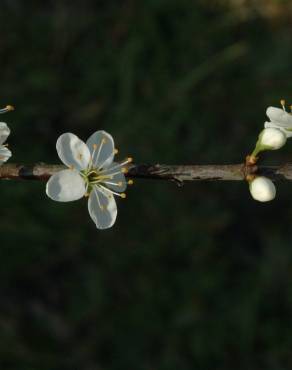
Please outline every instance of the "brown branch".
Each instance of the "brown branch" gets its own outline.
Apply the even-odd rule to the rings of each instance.
[[[266,176],[273,180],[292,180],[292,163],[279,166],[246,166],[243,164],[219,165],[179,165],[149,164],[132,164],[128,166],[128,172],[126,175],[131,178],[170,180],[178,183],[182,183],[186,181],[237,181],[244,180],[247,175],[256,174]],[[31,180],[46,180],[52,175],[61,170],[66,169],[64,165],[55,165],[40,163],[32,165],[12,164],[6,164],[0,167],[0,179]]]

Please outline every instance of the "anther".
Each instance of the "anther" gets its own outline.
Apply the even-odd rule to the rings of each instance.
[[[97,144],[93,144],[93,149],[96,150],[97,148]]]
[[[121,198],[125,199],[126,198],[126,194],[125,193],[121,193],[120,196]]]
[[[280,103],[284,111],[286,111],[285,106],[286,103],[284,99],[282,99],[281,98]]]
[[[122,169],[121,167],[121,172],[125,174],[128,172],[128,169],[124,167]]]
[[[118,154],[119,150],[118,152],[118,149],[114,149],[114,154]]]
[[[134,181],[131,179],[129,180],[128,181],[128,185],[133,185]]]
[[[0,114],[6,113],[10,111],[13,111],[14,109],[15,108],[11,105],[7,105],[4,109],[0,109]]]
[[[128,157],[127,160],[128,163],[130,163],[134,160],[133,159],[132,157]]]

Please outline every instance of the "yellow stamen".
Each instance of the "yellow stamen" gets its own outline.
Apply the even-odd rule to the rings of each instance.
[[[120,182],[122,181],[115,183],[116,182],[104,181],[102,182],[107,185],[111,185],[121,187],[123,184],[123,182]]]
[[[96,150],[97,148],[97,144],[93,144],[93,149]]]
[[[120,196],[121,198],[125,199],[126,198],[126,194],[125,193],[121,193]]]
[[[128,169],[124,167],[122,169],[121,167],[121,172],[125,174],[128,172]]]
[[[282,99],[281,98],[280,103],[284,111],[286,111],[285,106],[286,103],[284,99]]]
[[[10,111],[13,111],[14,109],[15,108],[11,105],[7,105],[4,109],[0,109],[0,114],[6,113]]]
[[[114,154],[118,154],[119,150],[118,152],[118,149],[114,149]]]
[[[133,185],[134,181],[131,179],[129,180],[128,181],[128,185]]]
[[[132,162],[133,158],[129,157],[124,161],[110,168],[106,168],[100,171],[99,174],[103,174],[103,173],[115,170],[120,168],[122,169],[117,172],[120,172],[125,173],[129,171],[124,168],[124,170],[122,166],[123,166],[131,162]],[[102,167],[102,164],[98,169],[99,171]],[[108,175],[112,176],[114,174],[110,173]]]

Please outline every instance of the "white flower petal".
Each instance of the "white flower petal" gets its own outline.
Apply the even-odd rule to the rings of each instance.
[[[282,129],[282,130],[286,135],[287,139],[288,138],[292,137],[292,127],[291,129],[287,130],[289,129]]]
[[[2,122],[0,122],[0,145],[4,143],[9,135],[10,134],[10,130],[6,123]]]
[[[75,170],[63,170],[51,176],[47,183],[46,188],[46,194],[52,199],[56,201],[63,202],[67,202],[77,200],[83,197],[86,191],[85,183],[79,173]]]
[[[264,127],[267,128],[278,128],[278,127],[275,123],[271,122],[267,121],[269,122],[265,122]]]
[[[265,122],[264,127],[267,128],[276,128],[282,131],[286,136],[288,138],[292,137],[292,126],[291,129],[286,129],[273,122]]]
[[[282,109],[274,107],[268,107],[266,113],[270,120],[274,123],[281,127],[286,128],[292,128],[292,115]]]
[[[90,160],[90,153],[88,148],[86,144],[75,135],[71,133],[65,133],[60,136],[57,141],[56,146],[57,152],[62,162],[69,167],[72,166],[78,170],[82,170],[87,168],[89,164]]]
[[[90,136],[86,143],[90,151],[93,156],[92,163],[93,163],[93,167],[98,168],[105,168],[109,166],[112,162],[114,157],[114,141],[111,135],[106,132],[101,130],[102,131],[97,131]]]
[[[4,146],[2,145],[0,145],[0,165],[7,161],[12,155],[11,151]]]
[[[97,186],[94,187],[90,194],[88,202],[88,207],[89,213],[97,228],[100,229],[106,229],[111,227],[115,222],[117,215],[117,209],[116,202],[113,196],[109,194],[104,190]]]
[[[263,202],[265,202],[270,201],[274,199],[276,195],[276,190],[275,186],[271,180],[263,176],[259,176],[252,180],[249,186],[250,192],[253,198],[258,201]]]
[[[127,181],[123,173],[118,171],[122,170],[119,166],[119,168],[114,168],[120,165],[116,162],[113,162],[107,169],[105,174],[112,178],[110,178],[104,181],[105,186],[117,192],[123,192],[126,190],[127,186]],[[112,177],[111,173],[113,173]],[[110,169],[113,168],[113,170]]]

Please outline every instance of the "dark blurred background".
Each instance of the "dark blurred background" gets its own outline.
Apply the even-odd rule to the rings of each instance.
[[[245,182],[190,183],[179,189],[174,183],[139,180],[128,192],[127,201],[118,201],[119,213],[115,227],[106,231],[98,231],[89,217],[85,200],[71,203],[56,203],[46,198],[44,182],[1,181],[0,312],[0,368],[4,370],[170,370],[246,369],[284,370],[292,368],[292,233],[292,187],[288,182],[277,184],[277,200],[263,205],[252,200]],[[28,163],[36,162],[59,163],[55,148],[56,139],[63,132],[72,132],[85,139],[98,129],[104,129],[114,136],[121,158],[130,155],[139,163],[200,164],[241,162],[252,148],[263,125],[267,105],[278,105],[282,97],[292,104],[292,1],[262,0],[222,0],[70,1],[1,0],[0,25],[1,106],[14,103],[16,111],[1,117],[13,130],[8,142],[14,155],[11,162]],[[292,159],[292,146],[290,142],[281,151],[264,155],[262,163],[284,163]]]

